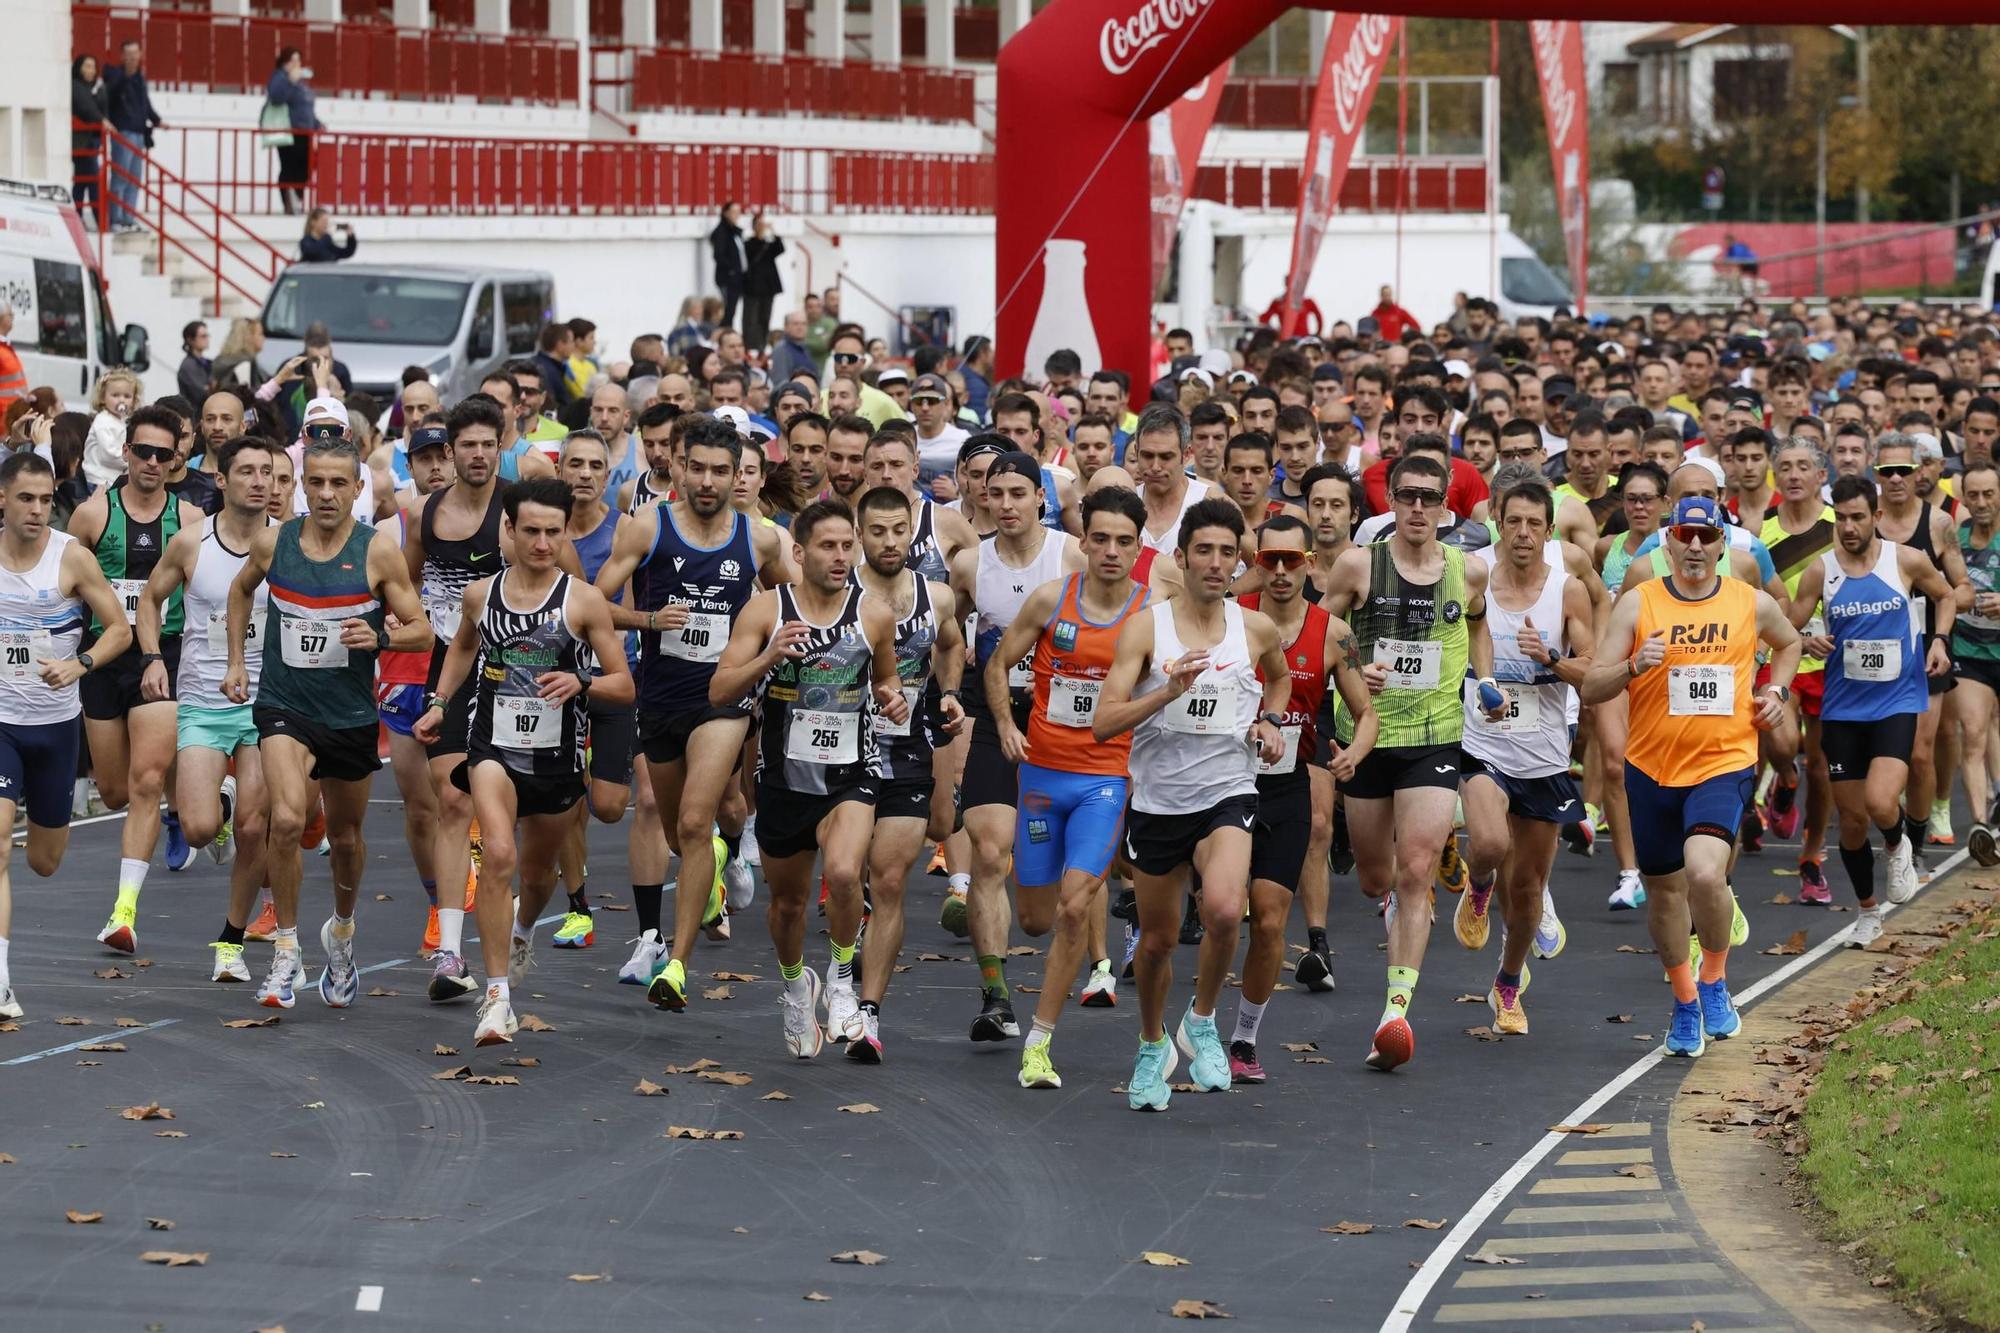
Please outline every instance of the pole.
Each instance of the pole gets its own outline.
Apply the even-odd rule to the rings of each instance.
[[[1827,221],[1827,115],[1823,109],[1818,120],[1816,140],[1816,225],[1814,267],[1815,273],[1815,294],[1823,298],[1826,294],[1824,259]]]
[[[1868,26],[1859,26],[1856,31],[1856,56],[1857,94],[1862,132],[1867,134],[1869,125],[1870,87],[1870,39]],[[1864,223],[1870,221],[1870,193],[1864,179],[1857,172],[1856,197],[1856,221]]]

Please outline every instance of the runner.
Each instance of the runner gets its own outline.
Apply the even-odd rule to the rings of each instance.
[[[38,877],[48,878],[58,870],[69,841],[72,780],[77,771],[80,701],[76,681],[125,653],[132,632],[121,614],[121,601],[86,545],[48,526],[56,489],[52,466],[30,449],[0,461],[0,841],[8,849],[0,861],[0,1018],[20,1019],[24,1012],[10,985],[9,948],[12,930],[11,866],[14,830],[26,815],[26,862]],[[96,645],[105,654],[104,663],[79,649],[87,614],[104,627]]]
[[[1605,812],[1618,865],[1618,883],[1607,899],[1610,910],[1633,910],[1645,903],[1645,888],[1637,863],[1623,776],[1625,742],[1628,723],[1626,698],[1621,694],[1593,708],[1594,733]],[[1613,599],[1622,591],[1626,573],[1639,547],[1658,530],[1668,491],[1668,473],[1656,464],[1645,460],[1625,469],[1620,489],[1627,531],[1598,539],[1596,558],[1608,596]],[[1675,458],[1681,453],[1676,436]]]
[[[604,599],[592,586],[557,567],[575,500],[568,484],[554,477],[515,482],[504,490],[502,540],[513,556],[505,568],[467,588],[460,623],[438,681],[414,734],[427,744],[436,741],[450,700],[477,669],[465,761],[450,780],[472,798],[482,831],[481,886],[476,898],[486,986],[475,1029],[476,1046],[509,1043],[518,1026],[511,1007],[511,989],[533,965],[533,928],[555,885],[557,856],[585,792],[586,706],[590,695],[613,707],[633,699],[634,687]]]
[[[320,997],[331,1008],[349,1007],[359,990],[354,955],[355,912],[367,853],[362,831],[372,774],[378,769],[375,657],[384,647],[413,652],[432,640],[432,629],[392,536],[355,520],[352,509],[361,474],[360,455],[346,441],[314,441],[305,448],[303,474],[309,514],[260,530],[228,595],[228,659],[221,694],[236,705],[251,703],[246,659],[255,595],[267,578],[270,586],[265,617],[256,634],[262,660],[253,712],[269,806],[267,867],[277,923],[273,961],[257,998],[266,1007],[291,1009],[304,970],[297,932],[301,877],[299,842],[317,780],[331,844],[334,909],[319,936],[329,960],[319,979]],[[385,609],[400,622],[392,632],[381,625]]]
[[[1136,962],[1142,1043],[1126,1090],[1130,1109],[1163,1111],[1171,1100],[1168,1081],[1177,1066],[1175,1046],[1188,1057],[1195,1086],[1204,1091],[1226,1090],[1232,1082],[1230,1063],[1216,1028],[1215,1007],[1235,953],[1249,888],[1259,757],[1279,757],[1284,742],[1280,729],[1292,684],[1277,631],[1267,615],[1242,609],[1226,597],[1244,538],[1240,511],[1227,499],[1197,504],[1182,521],[1177,553],[1186,589],[1181,596],[1126,619],[1093,716],[1092,733],[1101,744],[1131,733],[1131,810],[1125,848],[1137,896],[1140,936]],[[1164,1027],[1176,932],[1190,868],[1201,874],[1204,935],[1193,997],[1170,1045]],[[1064,985],[1067,976],[1051,976],[1050,986]]]
[[[1331,697],[1323,697],[1314,728],[1320,751],[1309,771],[1313,803],[1313,826],[1298,890],[1307,931],[1307,950],[1294,965],[1294,979],[1311,992],[1330,992],[1335,988],[1327,933],[1331,856],[1343,874],[1353,867],[1351,844],[1330,765],[1334,727]],[[1300,584],[1300,596],[1315,606],[1321,605],[1340,556],[1352,548],[1351,531],[1361,499],[1359,478],[1338,464],[1322,463],[1307,471],[1301,480],[1313,526],[1312,561],[1308,577]]]
[[[1406,1018],[1430,931],[1433,872],[1452,833],[1464,715],[1457,683],[1469,667],[1480,684],[1491,686],[1491,638],[1467,632],[1485,618],[1486,565],[1438,541],[1448,475],[1444,463],[1431,453],[1413,453],[1398,459],[1388,481],[1396,524],[1387,540],[1342,554],[1321,605],[1352,625],[1380,723],[1376,745],[1345,786],[1343,793],[1361,888],[1372,898],[1383,899],[1388,941],[1388,992],[1367,1061],[1372,1068],[1390,1071],[1413,1057],[1415,1040]],[[1343,707],[1336,710],[1336,741],[1352,744],[1356,719]],[[1496,687],[1481,700],[1496,717],[1506,706]]]
[[[1750,798],[1757,754],[1756,731],[1785,723],[1788,689],[1802,650],[1799,638],[1776,599],[1717,573],[1716,560],[1726,541],[1724,511],[1713,498],[1688,496],[1676,502],[1666,534],[1671,570],[1615,602],[1598,654],[1583,684],[1583,701],[1590,705],[1630,690],[1625,774],[1640,868],[1646,880],[1649,930],[1673,988],[1674,1011],[1664,1047],[1669,1055],[1698,1057],[1710,1038],[1727,1038],[1741,1027],[1725,981],[1735,910],[1726,879],[1734,837]],[[1758,641],[1773,648],[1769,683],[1752,693]],[[1689,922],[1699,937],[1699,979],[1690,960]]]
[[[1291,678],[1291,693],[1279,727],[1284,748],[1259,763],[1257,823],[1253,830],[1250,895],[1251,941],[1244,959],[1236,1022],[1228,1050],[1232,1082],[1254,1084],[1267,1081],[1256,1048],[1263,1013],[1278,979],[1285,956],[1284,930],[1294,894],[1303,883],[1314,856],[1313,840],[1328,824],[1318,805],[1322,788],[1331,796],[1333,778],[1348,780],[1372,747],[1378,727],[1350,628],[1308,597],[1314,535],[1298,518],[1279,514],[1261,528],[1255,561],[1263,575],[1264,591],[1241,599],[1244,610],[1261,610],[1275,625]],[[1322,762],[1321,710],[1330,678],[1357,722],[1353,743],[1343,748],[1324,742],[1331,759]],[[1326,848],[1322,842],[1317,852],[1321,908],[1318,948],[1324,951]],[[1311,492],[1323,480],[1314,469],[1303,474]],[[1352,484],[1341,473],[1333,478],[1344,488]],[[1323,980],[1330,989],[1330,968]]]
[[[1142,413],[1127,452],[1128,468],[1137,482],[1147,510],[1147,523],[1142,536],[1143,549],[1132,573],[1136,581],[1149,584],[1151,567],[1161,552],[1172,550],[1184,515],[1203,499],[1223,494],[1187,472],[1190,458],[1190,429],[1187,418],[1169,404],[1152,404]],[[1222,447],[1218,445],[1214,458],[1218,475],[1222,464]]]
[[[770,894],[769,927],[784,983],[781,1005],[786,1048],[797,1058],[813,1058],[825,1040],[818,1018],[822,978],[803,962],[806,907],[815,859],[823,857],[831,957],[825,988],[828,1029],[853,1038],[867,1035],[853,988],[855,943],[862,921],[861,879],[883,778],[875,719],[901,727],[912,715],[898,675],[895,614],[880,599],[869,601],[850,578],[856,542],[853,514],[842,500],[828,499],[811,503],[793,520],[792,535],[800,580],[753,596],[738,616],[708,686],[711,708],[736,709],[755,692],[763,706],[757,777],[763,871]],[[701,464],[691,443],[688,484],[698,486]]]
[[[143,695],[142,678],[147,660],[128,635],[129,648],[115,655],[93,651],[105,668],[84,678],[80,691],[91,764],[106,809],[131,811],[120,832],[121,858],[114,909],[96,939],[113,951],[132,955],[137,949],[136,907],[162,827],[168,831],[167,864],[171,871],[185,870],[195,857],[172,811],[156,817],[175,747],[175,707],[171,697],[156,702]],[[142,406],[125,421],[125,475],[80,504],[71,517],[67,533],[95,554],[101,572],[118,594],[127,628],[135,622],[141,592],[168,542],[183,528],[200,528],[203,516],[197,507],[178,501],[164,488],[165,476],[174,463],[181,418],[166,407]],[[158,655],[172,680],[180,661],[183,601],[177,594],[167,603]],[[94,644],[107,625],[93,614],[90,632]]]
[[[1989,738],[1995,715],[1996,692],[2000,692],[2000,544],[1996,544],[1996,522],[2000,522],[2000,472],[1991,461],[1968,463],[1956,486],[1969,519],[1958,532],[1972,590],[1971,608],[1955,617],[1951,641],[1957,687],[1954,691],[1962,734],[1961,770],[1975,822],[1968,836],[1968,851],[1983,866],[2000,865],[2000,842],[1995,842],[1996,804],[1992,797],[1993,751]]]
[[[857,1013],[851,1018],[834,1012],[834,991],[829,991],[829,1028],[836,1042],[846,1042],[848,1057],[862,1063],[880,1063],[883,1057],[879,1023],[881,1005],[904,937],[904,886],[935,821],[938,741],[954,739],[965,727],[960,684],[965,663],[965,644],[950,587],[909,565],[912,499],[903,485],[874,485],[862,495],[859,509],[861,565],[854,571],[866,605],[885,606],[894,620],[898,675],[910,715],[900,724],[878,714],[875,724],[882,779],[867,851],[868,921]],[[887,454],[904,466],[913,482],[916,467],[909,445],[898,436],[884,449],[879,438],[869,451],[872,472]]]
[[[1043,583],[1029,594],[986,662],[981,682],[1003,755],[1020,766],[1018,811],[1014,839],[1017,918],[1026,934],[1050,936],[1043,986],[1016,1080],[1024,1088],[1060,1088],[1049,1050],[1056,1023],[1089,943],[1089,921],[1103,922],[1106,878],[1116,857],[1128,794],[1129,734],[1098,742],[1088,729],[1112,666],[1121,628],[1147,601],[1146,590],[1129,578],[1144,526],[1145,506],[1133,490],[1102,486],[1082,501],[1084,571]],[[1033,697],[1024,735],[1012,716],[1008,665],[1029,657]],[[1101,994],[1115,1003],[1115,981],[1109,957],[1093,957],[1083,1002]]]
[[[625,512],[636,513],[673,494],[677,483],[679,437],[686,428],[674,425],[683,415],[680,409],[668,403],[655,403],[638,414],[636,430],[648,467],[619,487],[616,507]]]
[[[1825,662],[1822,738],[1839,817],[1840,856],[1857,896],[1860,912],[1847,943],[1863,949],[1883,932],[1874,890],[1874,854],[1868,839],[1869,823],[1881,832],[1889,860],[1887,890],[1891,903],[1906,903],[1918,887],[1911,839],[1906,833],[1902,805],[1919,718],[1930,702],[1922,679],[1952,670],[1945,644],[1955,618],[1955,600],[1945,576],[1920,551],[1878,538],[1875,526],[1878,498],[1874,484],[1865,478],[1841,477],[1831,488],[1839,550],[1826,552],[1802,573],[1791,614],[1796,623],[1823,616],[1825,629],[1806,638],[1807,648]],[[1936,634],[1920,638],[1915,600],[1919,595],[1937,609]]]

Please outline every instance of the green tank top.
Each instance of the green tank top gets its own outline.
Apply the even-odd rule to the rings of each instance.
[[[326,562],[308,558],[299,545],[304,518],[294,518],[280,526],[267,579],[269,595],[256,703],[296,714],[334,730],[376,726],[375,651],[346,648],[338,642],[340,621],[359,616],[380,633],[384,611],[373,595],[367,571],[367,551],[376,529],[357,521],[339,552]]]
[[[1468,632],[1464,616],[1466,596],[1465,553],[1443,545],[1443,573],[1436,584],[1416,585],[1404,579],[1391,557],[1391,542],[1380,542],[1368,547],[1371,563],[1369,597],[1350,617],[1362,664],[1381,663],[1391,668],[1391,683],[1372,700],[1379,720],[1378,748],[1426,747],[1458,744],[1463,732],[1463,684],[1468,658]],[[1352,740],[1355,722],[1342,701],[1335,708],[1336,735],[1344,745]]]
[[[107,522],[94,550],[101,569],[127,611],[128,619],[136,623],[137,594],[151,575],[169,540],[180,530],[179,500],[169,492],[159,517],[149,522],[134,521],[124,503],[125,486],[116,484],[104,492],[107,503]],[[165,604],[162,635],[179,635],[184,622],[183,592],[177,588]],[[103,624],[93,616],[91,627],[93,637],[102,634]]]
[[[1954,621],[1952,637],[1952,651],[1955,656],[1985,661],[2000,661],[2000,619],[1981,616],[1969,610],[1958,614]],[[1974,547],[1971,525],[1967,523],[1960,526],[1959,539],[1969,578],[1975,594],[2000,592],[2000,535],[1982,549]]]

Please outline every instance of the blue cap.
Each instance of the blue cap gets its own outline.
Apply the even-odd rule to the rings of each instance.
[[[1720,529],[1726,527],[1723,512],[1715,500],[1700,496],[1685,496],[1677,502],[1671,520],[1673,526],[1699,526]]]

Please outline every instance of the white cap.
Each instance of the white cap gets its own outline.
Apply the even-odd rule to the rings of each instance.
[[[1723,469],[1719,462],[1697,451],[1690,451],[1685,455],[1682,466],[1692,465],[1701,467],[1710,473],[1719,487],[1727,485]]]
[[[1227,377],[1227,382],[1233,386],[1241,382],[1246,382],[1253,386],[1259,383],[1258,378],[1255,373],[1243,368],[1230,371]]]
[[[329,396],[320,396],[309,400],[302,418],[302,425],[318,421],[335,421],[346,431],[351,425],[349,414],[346,407],[339,399]]]
[[[721,405],[713,408],[711,414],[716,418],[730,423],[741,437],[747,438],[750,433],[750,423],[748,414],[742,407],[735,405]]]
[[[1184,369],[1178,377],[1179,382],[1186,382],[1190,380],[1198,380],[1211,391],[1214,387],[1214,380],[1211,374],[1205,369],[1197,366]]]
[[[1465,360],[1453,358],[1444,362],[1444,369],[1448,377],[1455,377],[1469,379],[1472,374],[1471,368]]]
[[[907,371],[900,367],[891,366],[883,369],[878,373],[877,382],[878,386],[894,382],[910,383],[910,378]]]
[[[1200,368],[1209,374],[1212,382],[1215,377],[1227,375],[1232,368],[1233,363],[1228,351],[1220,348],[1211,348],[1201,354],[1198,364]]]

